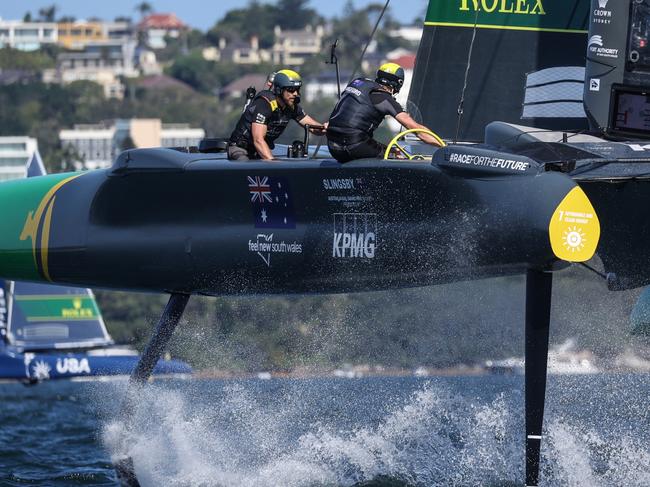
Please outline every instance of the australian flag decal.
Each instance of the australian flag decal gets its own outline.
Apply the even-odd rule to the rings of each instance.
[[[255,224],[255,228],[281,229],[295,229],[295,218],[292,197],[287,178],[260,176],[247,176],[248,185],[251,205],[253,210]]]

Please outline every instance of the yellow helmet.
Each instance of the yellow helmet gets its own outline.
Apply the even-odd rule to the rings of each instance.
[[[297,88],[299,89],[302,85],[302,81],[300,75],[296,72],[292,70],[288,69],[282,69],[276,73],[273,82],[273,90],[276,95],[280,95],[283,89],[290,88]]]
[[[395,93],[398,93],[403,85],[405,76],[403,69],[399,64],[389,62],[382,64],[377,72],[376,82],[383,85],[389,86],[393,89]]]

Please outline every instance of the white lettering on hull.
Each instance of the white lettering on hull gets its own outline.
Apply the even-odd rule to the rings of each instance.
[[[89,366],[88,358],[83,358],[79,359],[72,357],[67,357],[69,358],[57,359],[56,365],[56,369],[59,374],[64,374],[68,373],[73,374],[79,374],[83,373],[90,374],[91,370]]]
[[[377,214],[370,214],[336,213],[334,216],[334,228],[332,246],[332,258],[353,258],[372,259],[375,257],[377,248]]]
[[[449,157],[449,162],[478,166],[490,167],[498,169],[503,169],[517,171],[526,171],[529,167],[529,163],[521,161],[511,160],[501,158],[468,154],[451,153]]]

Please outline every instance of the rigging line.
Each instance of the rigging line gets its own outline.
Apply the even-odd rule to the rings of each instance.
[[[386,2],[377,20],[370,36],[366,44],[363,49],[360,57],[356,65],[348,82],[348,84],[353,80],[363,61],[366,52],[368,47],[371,42],[382,19],[389,5],[390,0],[386,0]]]
[[[464,101],[467,85],[469,72],[471,64],[471,59],[477,30],[478,16],[480,9],[480,5],[476,10],[475,19],[470,47],[468,52],[468,56],[464,80],[463,90],[462,88],[461,96],[457,110],[458,115],[456,131],[454,141],[453,143],[456,144],[458,140],[461,122],[464,109]]]
[[[576,15],[577,11],[578,11],[578,7],[580,3],[579,1],[575,1],[574,4],[572,11],[566,26],[568,30],[569,29],[571,25],[571,23]],[[588,25],[586,22],[582,24],[584,25]],[[588,17],[587,15],[587,19],[585,19],[588,23]]]
[[[325,136],[320,136],[318,142],[312,155],[310,158],[311,159],[315,159],[323,143],[323,137]]]
[[[600,277],[604,278],[602,279],[607,279],[607,274],[601,272],[589,265],[583,262],[577,263],[594,273]]]
[[[587,131],[587,129],[583,129],[578,131],[573,132],[569,130],[564,130],[561,132],[565,132],[569,135],[567,135],[567,139],[571,138],[576,136],[585,134]]]
[[[338,99],[340,100],[341,96],[340,75],[339,67],[338,58],[336,54],[336,49],[338,45],[338,37],[331,46],[330,57],[330,62],[325,64],[335,64],[336,73],[337,89]],[[319,139],[315,149],[310,159],[315,159],[322,145],[324,139],[322,135]],[[307,151],[309,149],[307,146]]]
[[[363,61],[366,51],[373,39],[377,29],[388,7],[391,0],[387,0],[376,22],[369,38],[363,49],[359,59],[348,82],[348,84],[353,80]],[[318,152],[322,144],[323,138],[321,137],[317,146],[314,152],[311,157],[312,159],[316,158]],[[339,98],[340,96],[340,86],[339,88]],[[338,63],[337,68],[338,70]]]

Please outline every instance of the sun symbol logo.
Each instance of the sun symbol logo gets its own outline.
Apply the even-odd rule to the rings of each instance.
[[[581,251],[584,247],[584,242],[586,241],[585,234],[581,228],[574,226],[573,228],[569,227],[566,231],[563,232],[563,236],[562,238],[564,247],[572,252]]]
[[[50,374],[51,368],[46,362],[42,361],[36,361],[32,369],[33,378],[37,380],[45,380],[50,379]]]

